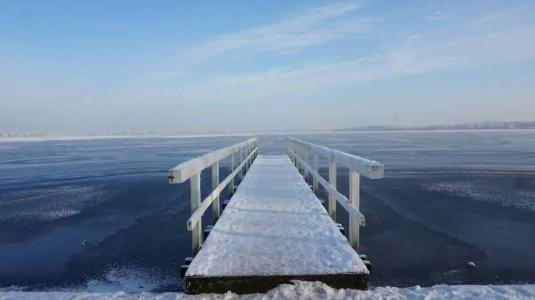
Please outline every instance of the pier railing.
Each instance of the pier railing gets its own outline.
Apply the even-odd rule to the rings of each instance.
[[[203,241],[202,226],[202,217],[209,207],[212,206],[212,221],[214,225],[220,215],[220,194],[227,186],[231,195],[234,193],[235,183],[235,179],[239,173],[242,178],[253,162],[257,155],[256,137],[248,140],[204,155],[180,164],[168,171],[169,184],[176,184],[186,182],[189,178],[191,187],[191,216],[187,222],[187,229],[192,232],[192,250],[193,254],[197,253],[200,249]],[[201,201],[201,172],[211,166],[211,173],[212,191],[205,199]],[[229,165],[230,173],[223,181],[219,182],[219,175],[220,161],[230,157],[230,161]]]
[[[358,250],[359,246],[359,226],[365,224],[365,218],[360,212],[360,175],[372,179],[379,179],[384,177],[384,166],[378,162],[370,160],[354,155],[307,142],[293,138],[288,138],[288,155],[296,167],[305,177],[312,176],[312,188],[316,192],[320,184],[326,190],[329,196],[328,203],[328,212],[332,219],[336,222],[336,205],[337,201],[348,213],[349,217],[349,239],[351,244],[354,249]],[[349,199],[337,190],[337,171],[338,165],[349,169]],[[328,181],[319,174],[319,161],[320,157],[326,158],[329,163],[329,175]],[[310,166],[310,160],[312,160],[312,164]]]

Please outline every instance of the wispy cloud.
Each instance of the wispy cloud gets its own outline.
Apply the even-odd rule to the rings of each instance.
[[[376,122],[374,114],[384,119],[389,114],[400,114],[400,108],[405,107],[415,112],[404,117],[425,116],[421,107],[410,104],[415,94],[424,89],[419,79],[425,74],[436,74],[441,87],[433,87],[433,94],[448,93],[452,83],[474,78],[461,74],[470,68],[487,72],[492,78],[481,78],[481,82],[488,82],[488,94],[499,95],[503,88],[496,85],[493,80],[509,80],[515,70],[524,71],[535,63],[535,20],[532,15],[534,6],[529,2],[513,5],[503,2],[487,1],[443,4],[435,2],[403,4],[394,10],[389,3],[369,1],[361,10],[360,2],[333,3],[284,17],[275,22],[221,35],[215,35],[200,44],[191,44],[191,40],[178,40],[182,44],[190,44],[190,48],[176,51],[164,60],[141,59],[139,68],[133,67],[117,76],[108,76],[105,81],[97,79],[105,72],[72,72],[69,59],[63,64],[54,64],[59,55],[53,55],[50,61],[41,59],[51,54],[41,51],[30,59],[24,56],[33,51],[18,51],[17,47],[8,47],[6,37],[0,39],[0,98],[9,99],[10,105],[0,117],[0,125],[15,124],[12,128],[28,126],[21,117],[31,108],[39,118],[53,123],[69,115],[75,124],[90,124],[114,127],[117,119],[127,114],[132,121],[129,126],[142,126],[147,114],[160,116],[145,122],[166,128],[186,127],[197,128],[205,123],[206,128],[241,128],[244,117],[260,127],[288,128],[295,125],[315,127],[320,117],[333,126],[345,120],[351,121],[356,107],[367,112],[360,117]],[[527,85],[519,97],[503,96],[503,107],[515,102],[523,114],[512,111],[506,117],[515,118],[533,112],[533,88]],[[96,69],[109,73],[123,66],[118,63]],[[448,103],[426,98],[430,106],[448,107]],[[468,97],[466,86],[454,86],[460,97]],[[466,102],[481,104],[487,99],[474,97]],[[439,76],[455,69],[455,78],[449,75]],[[405,101],[407,105],[395,107],[396,101]],[[383,117],[374,111],[377,107],[384,110]],[[452,117],[456,117],[458,108],[452,107]],[[369,85],[358,84],[366,81],[377,81]],[[92,61],[97,65],[103,65],[98,58]],[[511,63],[526,62],[526,67]],[[62,107],[56,112],[51,107]],[[481,113],[478,107],[473,114]]]
[[[535,60],[535,21],[524,19],[518,24],[518,16],[526,11],[526,5],[512,7],[505,11],[491,11],[466,20],[450,20],[445,26],[456,28],[444,34],[436,28],[428,32],[421,28],[422,32],[401,31],[386,24],[376,24],[374,32],[394,30],[398,41],[385,43],[383,50],[375,49],[366,55],[359,56],[346,52],[342,59],[330,52],[326,52],[324,57],[307,62],[280,66],[258,67],[256,71],[242,71],[234,69],[214,78],[205,74],[198,79],[183,80],[190,70],[179,64],[166,65],[162,68],[155,68],[156,77],[173,77],[171,85],[152,85],[153,81],[145,85],[145,76],[136,87],[137,91],[148,85],[147,98],[156,93],[175,103],[198,102],[208,103],[217,102],[242,102],[248,99],[305,98],[317,91],[347,86],[358,82],[444,71],[448,70],[529,60]],[[199,62],[210,59],[224,59],[224,54],[245,49],[253,50],[261,61],[263,52],[288,53],[331,41],[344,39],[351,35],[369,30],[369,21],[379,19],[371,15],[358,17],[354,14],[361,7],[359,3],[345,2],[310,9],[287,17],[277,22],[217,37],[180,53],[180,58],[185,64]],[[372,35],[365,42],[378,43],[377,39]],[[425,20],[430,12],[426,10],[419,18]],[[133,84],[129,83],[125,90],[131,91]],[[131,102],[133,97],[119,97]],[[390,22],[385,18],[381,23]],[[449,6],[441,6],[444,11]],[[352,44],[357,49],[360,44]],[[452,18],[456,15],[447,13]]]
[[[369,18],[360,18],[350,15],[359,8],[359,3],[341,3],[310,9],[300,14],[287,17],[277,22],[248,29],[238,32],[222,35],[178,54],[181,61],[197,62],[206,60],[225,53],[241,50],[249,50],[265,52],[283,53],[294,52],[306,48],[342,38],[354,34],[365,31],[373,20]]]
[[[494,65],[519,61],[531,60],[535,59],[535,28],[518,28],[509,30],[472,35],[461,36],[439,41],[428,40],[424,38],[420,39],[409,40],[403,45],[386,54],[385,58],[393,71],[403,74],[412,74],[485,65]]]
[[[318,62],[296,67],[274,68],[268,70],[251,73],[239,74],[202,82],[182,87],[178,93],[180,98],[185,99],[213,101],[219,99],[227,99],[219,101],[238,101],[249,98],[261,99],[275,97],[287,97],[291,95],[306,95],[320,89],[331,88],[337,85],[346,85],[352,83],[401,76],[423,74],[448,70],[529,60],[535,60],[535,28],[518,28],[513,30],[476,35],[460,36],[440,41],[435,41],[416,36],[409,37],[405,42],[390,50],[356,59]]]

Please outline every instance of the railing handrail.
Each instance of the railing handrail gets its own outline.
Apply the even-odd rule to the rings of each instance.
[[[289,142],[304,148],[311,152],[319,155],[331,160],[335,160],[338,164],[353,170],[355,170],[360,174],[371,179],[379,179],[384,177],[384,166],[380,163],[376,161],[367,159],[348,153],[322,146],[310,143],[294,138],[288,138]]]
[[[175,184],[184,182],[196,174],[218,162],[234,154],[247,147],[252,145],[256,142],[257,138],[252,138],[248,140],[225,148],[214,151],[188,161],[182,163],[173,168],[168,171],[169,184]]]

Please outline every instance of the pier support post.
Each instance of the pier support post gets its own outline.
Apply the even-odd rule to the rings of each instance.
[[[349,192],[350,200],[352,204],[356,209],[360,211],[360,174],[355,170],[351,169],[349,175]],[[354,218],[350,217],[349,222],[349,237],[351,245],[358,253],[359,247],[359,223]]]
[[[213,200],[212,207],[212,224],[215,224],[218,219],[220,215],[220,200],[219,195]],[[212,175],[211,179],[212,183],[212,190],[216,189],[218,187],[219,183],[219,162],[216,162],[212,167]]]
[[[313,170],[319,174],[319,156],[318,154],[314,154],[313,157]],[[318,191],[318,183],[317,179],[313,176],[312,175],[313,179],[313,191],[316,192]]]
[[[331,159],[329,162],[329,182],[336,190],[337,182],[337,164],[335,160]],[[330,193],[329,192],[328,210],[332,220],[336,222],[336,200],[335,196]]]
[[[201,203],[201,195],[200,184],[201,178],[199,172],[190,178],[191,206],[191,213],[193,213]],[[199,251],[202,244],[202,223],[200,219],[193,228],[192,233],[192,254],[195,255]]]

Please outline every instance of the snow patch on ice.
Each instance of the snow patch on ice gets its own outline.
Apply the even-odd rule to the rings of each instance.
[[[177,282],[177,277],[167,277],[157,270],[148,270],[143,268],[131,267],[113,268],[105,274],[102,278],[89,280],[84,285],[76,286],[51,288],[38,292],[30,292],[29,288],[17,286],[4,287],[0,287],[0,300],[6,293],[19,292],[27,295],[38,294],[44,295],[61,293],[82,295],[92,293],[104,294],[108,293],[115,294],[119,292],[123,294],[135,294],[151,292],[163,285],[170,285]]]
[[[511,207],[535,211],[535,192],[529,191],[520,191],[510,190],[504,191],[503,189],[495,188],[490,186],[477,184],[472,182],[458,181],[453,181],[449,182],[438,182],[436,183],[423,185],[423,189],[428,191],[445,193],[456,196],[470,198],[479,201],[484,201],[499,204],[505,207]]]
[[[148,272],[139,269],[129,268],[121,268],[119,269],[113,269],[106,274],[103,279],[88,281],[85,287],[78,288],[79,291],[92,292],[112,292],[121,291],[129,293],[139,293],[153,290],[162,284],[165,280]]]
[[[535,285],[502,285],[498,286],[486,285],[461,285],[455,286],[441,285],[423,288],[419,286],[407,288],[381,287],[371,290],[363,291],[348,289],[333,289],[320,282],[310,282],[296,281],[291,284],[284,284],[263,294],[237,295],[229,292],[222,294],[186,295],[182,293],[164,293],[160,294],[150,293],[143,293],[135,294],[122,292],[49,292],[0,292],[0,299],[88,299],[160,299],[164,300],[179,299],[205,299],[209,300],[226,299],[261,300],[274,299],[367,299],[371,300],[380,299],[506,299],[535,299]]]
[[[62,187],[5,193],[0,198],[0,222],[4,221],[23,221],[48,222],[80,214],[84,210],[100,203],[106,199],[106,193],[97,186],[62,186]]]
[[[19,219],[32,219],[36,221],[40,221],[44,222],[51,221],[72,216],[80,214],[81,210],[71,209],[63,207],[56,210],[46,211],[30,211],[22,212],[16,216],[12,216],[12,215],[8,217]]]

